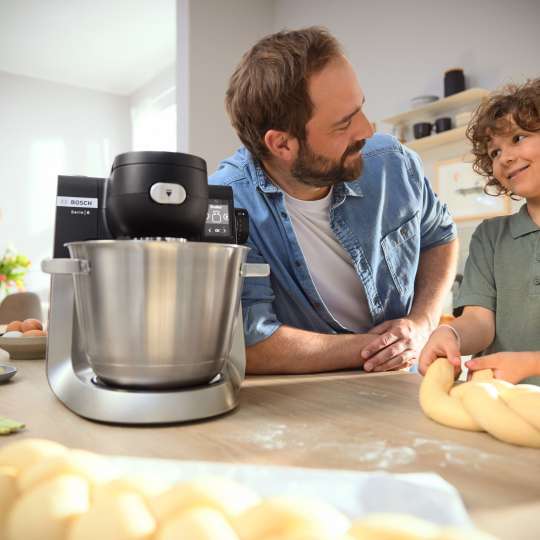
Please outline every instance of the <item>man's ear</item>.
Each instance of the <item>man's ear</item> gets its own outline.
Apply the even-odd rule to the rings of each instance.
[[[276,158],[287,163],[292,163],[296,158],[299,146],[297,138],[292,136],[287,132],[276,130],[268,130],[265,135],[264,138],[265,143],[271,155]]]

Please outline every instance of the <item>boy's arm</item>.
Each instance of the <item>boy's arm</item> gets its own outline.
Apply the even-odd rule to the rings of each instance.
[[[495,336],[495,313],[489,309],[478,306],[466,306],[462,315],[449,323],[459,334],[461,343],[460,349],[461,355],[471,355],[476,354],[484,350],[492,343]]]
[[[419,364],[419,371],[423,374],[434,360],[439,357],[446,357],[455,367],[458,372],[461,366],[461,355],[475,354],[487,348],[493,340],[495,335],[495,315],[493,311],[479,306],[466,306],[462,315],[449,323],[438,327],[434,330],[420,355]]]

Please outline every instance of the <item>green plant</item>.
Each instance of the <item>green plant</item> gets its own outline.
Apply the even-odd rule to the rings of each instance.
[[[0,260],[0,293],[3,295],[23,289],[24,285],[24,277],[28,270],[31,264],[30,260],[26,256],[16,253],[12,248],[7,248]]]

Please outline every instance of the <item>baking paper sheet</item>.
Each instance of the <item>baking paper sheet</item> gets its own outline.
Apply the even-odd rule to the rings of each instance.
[[[198,461],[184,461],[122,457],[114,457],[111,461],[121,475],[136,475],[151,476],[172,483],[207,476],[219,476],[233,479],[250,488],[263,497],[278,495],[290,495],[315,497],[331,504],[353,519],[373,512],[390,512],[407,513],[440,525],[451,525],[469,528],[472,524],[457,490],[436,473],[393,474],[381,472],[364,472],[341,470],[235,464]]]

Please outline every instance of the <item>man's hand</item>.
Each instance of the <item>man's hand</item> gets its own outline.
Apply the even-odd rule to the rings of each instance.
[[[505,380],[511,383],[516,384],[531,375],[536,375],[532,365],[533,358],[528,358],[529,353],[501,352],[480,357],[467,361],[465,365],[469,370],[468,378],[470,378],[473,372],[484,369],[492,369],[495,378]]]
[[[453,364],[455,373],[459,373],[461,366],[461,360],[460,345],[457,332],[456,333],[447,325],[441,325],[434,330],[425,346],[422,350],[419,359],[419,371],[424,376],[428,368],[438,357],[445,357]]]
[[[427,324],[416,322],[408,318],[403,318],[386,321],[370,329],[370,334],[374,333],[380,335],[370,343],[362,350],[361,355],[365,362],[363,366],[364,370],[377,372],[395,370],[410,367],[416,360],[429,335],[429,329]]]

